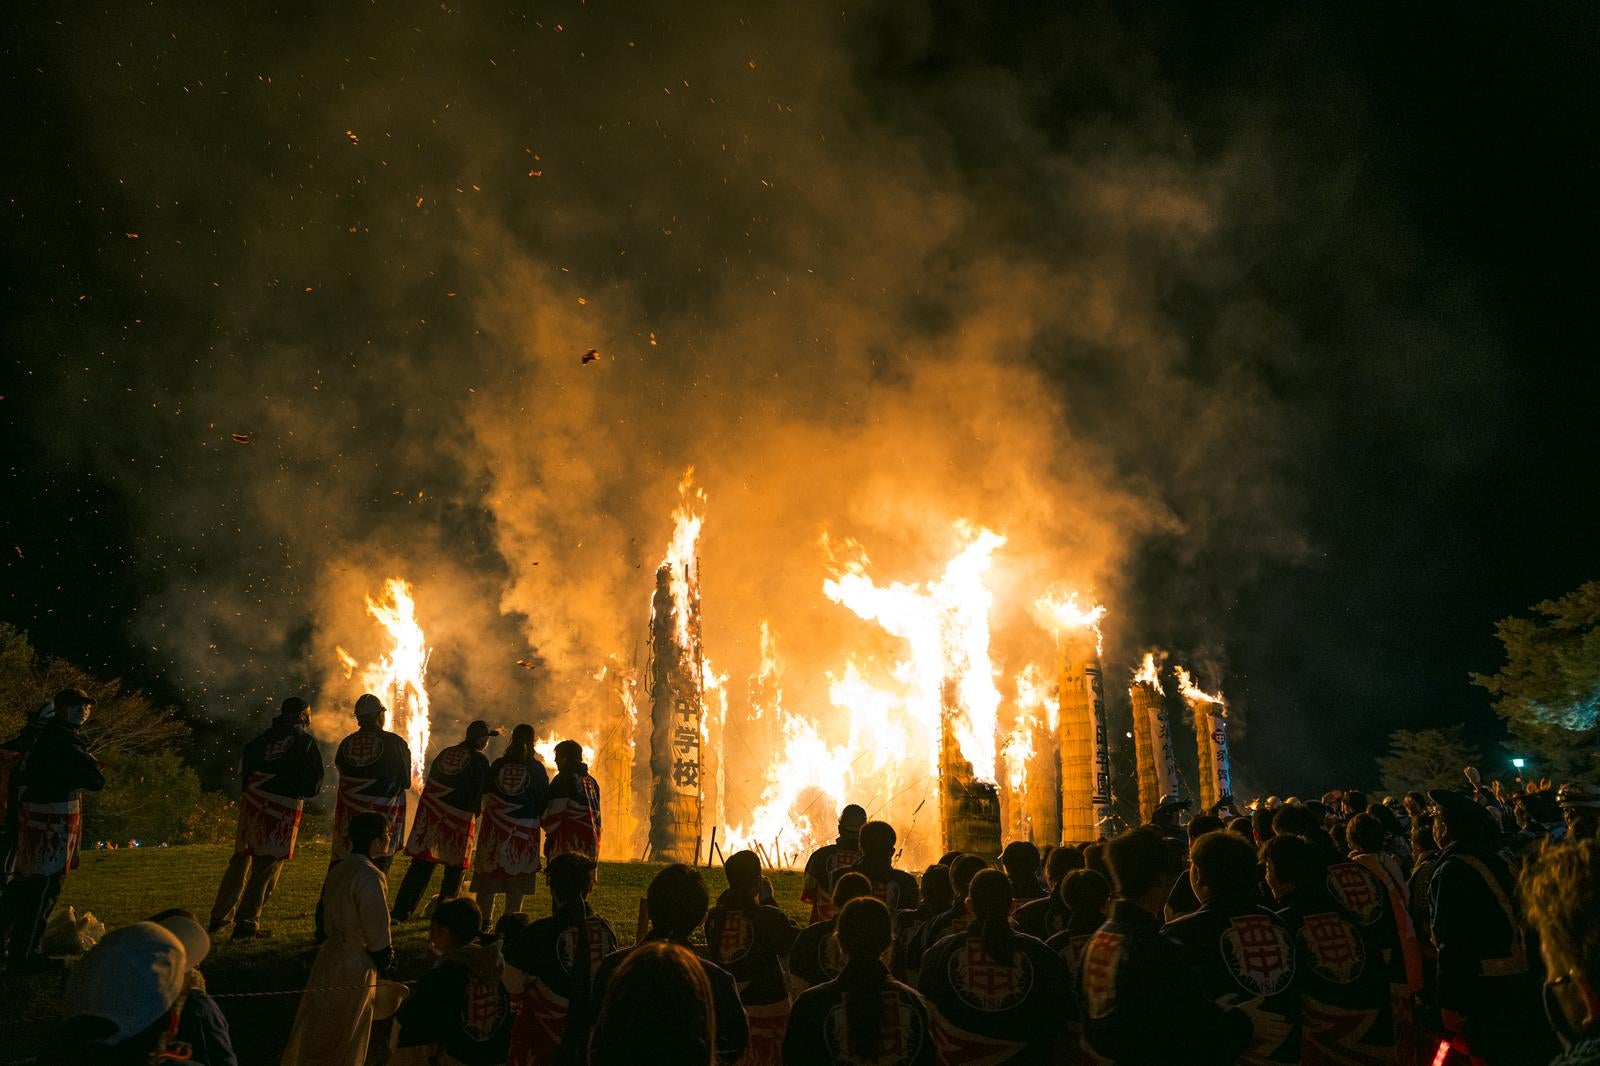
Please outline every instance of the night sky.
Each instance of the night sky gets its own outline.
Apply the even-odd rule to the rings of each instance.
[[[749,526],[739,547],[778,556],[802,551],[822,521],[880,531],[924,521],[933,492],[918,461],[970,433],[942,467],[970,512],[991,497],[1022,545],[1054,545],[1112,610],[1108,660],[1126,662],[1138,648],[1168,647],[1239,708],[1245,784],[1279,792],[1376,779],[1372,761],[1388,732],[1464,722],[1479,742],[1500,734],[1470,670],[1493,671],[1493,622],[1594,577],[1592,503],[1600,421],[1592,323],[1598,246],[1600,13],[1592,4],[1401,9],[1339,5],[10,5],[5,16],[2,619],[28,631],[39,650],[130,679],[200,720],[242,721],[298,674],[314,686],[328,586],[397,564],[450,586],[463,604],[443,629],[441,671],[462,699],[498,699],[513,652],[558,663],[561,643],[620,642],[584,612],[559,605],[583,597],[609,604],[639,563],[653,564],[661,532],[633,516],[665,514],[655,491],[693,462],[724,514],[764,512],[782,500],[783,527]],[[739,595],[760,598],[756,565],[718,564]],[[898,472],[916,487],[902,515],[881,501]],[[537,699],[563,700],[558,664]],[[1004,454],[1049,476],[1001,469]]]

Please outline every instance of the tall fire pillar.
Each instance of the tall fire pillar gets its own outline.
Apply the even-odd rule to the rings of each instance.
[[[656,588],[652,602],[649,679],[652,723],[651,748],[652,794],[650,809],[649,844],[653,861],[695,863],[702,825],[702,738],[703,704],[698,582],[691,566],[679,578],[689,590],[684,604],[674,602],[672,566],[664,564],[657,572]],[[688,613],[680,625],[679,612]]]
[[[941,805],[940,812],[944,851],[959,851],[992,859],[999,855],[1001,848],[1001,818],[998,791],[995,784],[977,779],[970,762],[963,757],[952,726],[958,711],[956,681],[947,678],[942,688],[941,723],[938,749]]]
[[[1141,822],[1149,823],[1160,796],[1177,793],[1177,771],[1168,718],[1162,700],[1163,691],[1154,675],[1153,662],[1147,658],[1148,676],[1137,677],[1130,688],[1133,711],[1133,724]]]
[[[1200,807],[1208,810],[1224,797],[1232,796],[1231,775],[1228,747],[1226,706],[1219,702],[1192,701],[1191,706],[1194,713],[1199,770]]]
[[[606,857],[618,859],[637,858],[640,842],[637,838],[639,821],[635,814],[633,780],[637,715],[634,693],[634,672],[612,655],[600,677],[603,683],[605,728],[601,732],[596,758],[596,773],[606,786],[602,794],[602,850]]]
[[[1072,844],[1096,841],[1111,834],[1111,765],[1100,666],[1091,637],[1080,638],[1065,637],[1058,646],[1058,693],[1060,708],[1059,778],[1060,782],[1061,840]]]

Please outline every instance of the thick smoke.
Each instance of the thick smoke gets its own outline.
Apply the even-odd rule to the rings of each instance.
[[[1223,536],[1230,560],[1298,554],[1292,472],[1270,460],[1286,431],[1263,383],[1297,340],[1251,289],[1235,249],[1261,174],[1245,144],[1190,145],[1175,99],[1137,47],[1096,16],[1067,22],[1056,61],[985,55],[954,27],[906,4],[862,15],[814,5],[565,5],[527,17],[477,5],[342,15],[337,4],[297,22],[238,26],[192,10],[133,29],[88,21],[39,46],[97,90],[65,103],[100,166],[96,180],[131,238],[108,243],[89,313],[124,336],[114,358],[82,351],[93,378],[62,387],[110,432],[60,441],[65,458],[89,457],[126,489],[152,591],[134,626],[204,711],[237,719],[297,686],[348,706],[333,644],[374,659],[382,647],[362,600],[392,574],[411,580],[434,654],[435,734],[447,738],[469,717],[567,727],[609,654],[641,662],[649,595],[685,467],[708,492],[702,562],[707,652],[740,694],[757,665],[759,622],[769,618],[783,650],[789,707],[823,715],[826,677],[851,652],[893,657],[894,644],[822,597],[822,534],[859,541],[885,579],[931,578],[958,547],[957,520],[976,521],[1009,537],[995,564],[997,657],[1011,670],[1051,652],[1027,608],[1047,585],[1087,590],[1108,604],[1111,663],[1148,641],[1192,640],[1184,661],[1222,661],[1190,609],[1226,602],[1251,572],[1223,572],[1202,587],[1176,578]],[[106,83],[102,66],[126,48],[138,85]],[[1132,564],[1152,536],[1173,580]],[[1192,303],[1204,306],[1209,336],[1194,344]]]

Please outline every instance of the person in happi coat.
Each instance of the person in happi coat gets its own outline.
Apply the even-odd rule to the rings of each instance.
[[[1042,860],[1038,847],[1028,841],[1018,840],[1006,844],[1000,856],[1000,866],[1010,881],[1014,908],[1025,903],[1047,897],[1047,889],[1039,874]]]
[[[789,1012],[789,992],[781,965],[799,934],[799,927],[777,906],[759,901],[763,878],[760,859],[749,850],[734,853],[723,865],[728,886],[708,915],[706,924],[707,956],[734,976],[749,1023],[750,1045],[740,1062],[746,1066],[773,1066],[780,1061],[783,1035]]]
[[[552,913],[507,937],[504,958],[524,976],[523,991],[513,1032],[507,1066],[567,1066],[583,1062],[594,1008],[591,997],[596,973],[602,960],[617,950],[617,938],[611,926],[587,905],[595,880],[596,862],[581,853],[568,852],[551,859],[546,871],[552,900]]]
[[[489,781],[490,764],[484,753],[489,737],[501,735],[499,729],[491,730],[482,720],[469,723],[463,740],[440,751],[431,764],[406,847],[410,862],[393,905],[392,916],[396,922],[407,921],[421,900],[436,866],[444,867],[440,892],[441,901],[458,895],[466,869],[472,859],[477,823]]]
[[[972,920],[972,915],[967,903],[967,892],[973,877],[989,866],[981,856],[962,854],[955,857],[949,867],[952,890],[951,904],[944,912],[932,918],[921,926],[901,951],[897,944],[896,960],[910,980],[915,980],[920,970],[922,956],[932,945],[947,936],[965,930]]]
[[[813,905],[809,921],[814,924],[832,917],[838,909],[830,897],[831,887],[839,873],[853,865],[861,858],[859,832],[867,820],[866,811],[859,805],[849,804],[844,807],[838,818],[838,833],[835,841],[820,847],[808,857],[804,868],[801,900]]]
[[[88,750],[80,730],[93,713],[94,701],[80,689],[58,692],[53,702],[55,710],[14,770],[17,793],[17,841],[13,866],[0,907],[0,933],[10,970],[25,970],[42,964],[41,939],[68,872],[77,867],[82,828],[81,797],[84,791],[100,791],[106,783],[100,766]]]
[[[1295,833],[1280,833],[1261,847],[1267,883],[1278,905],[1277,914],[1294,938],[1299,974],[1303,1061],[1387,1066],[1398,1061],[1394,1045],[1393,1014],[1386,967],[1375,937],[1360,926],[1336,900],[1329,888],[1322,854],[1316,844]]]
[[[872,821],[864,825],[859,836],[861,856],[855,863],[839,872],[852,871],[864,874],[872,885],[872,894],[887,906],[892,914],[901,909],[916,908],[918,900],[918,882],[916,876],[893,867],[897,838],[895,829],[888,822]]]
[[[1060,956],[1034,937],[1015,932],[1009,920],[1012,902],[1010,879],[1001,871],[983,870],[971,880],[966,901],[974,920],[965,930],[938,941],[924,955],[917,988],[932,1009],[936,1037],[944,1059],[953,1062],[979,1061],[1050,1066],[1063,1049],[1071,1016],[1072,989],[1070,972]]]
[[[1438,788],[1428,793],[1440,858],[1429,887],[1432,909],[1432,933],[1437,950],[1437,1003],[1445,1032],[1476,1063],[1494,1065],[1546,1060],[1555,1053],[1554,1038],[1540,1020],[1540,977],[1526,941],[1526,929],[1514,879],[1497,849],[1497,830],[1488,812],[1467,793]]]
[[[683,864],[673,864],[662,869],[652,880],[647,891],[646,906],[649,922],[648,932],[638,946],[617,950],[603,959],[595,975],[591,1017],[599,1021],[611,981],[629,955],[643,945],[665,941],[692,951],[690,938],[701,926],[707,913],[709,896],[699,871]],[[704,956],[698,958],[713,999],[717,1061],[725,1066],[740,1061],[749,1043],[749,1025],[734,976]],[[620,1025],[625,1019],[613,1019]]]
[[[628,951],[607,986],[591,1041],[588,1062],[593,1066],[712,1066],[720,1060],[721,1037],[716,994],[707,969],[691,949],[673,941],[655,940]]]
[[[406,793],[413,785],[412,755],[405,739],[383,728],[386,709],[377,696],[367,693],[356,701],[354,711],[358,729],[341,740],[333,760],[339,773],[329,870],[348,855],[348,825],[356,814],[371,811],[384,817],[390,824],[389,851],[370,858],[386,874],[405,834]],[[323,921],[320,905],[316,917],[316,936],[321,939]]]
[[[514,1017],[510,997],[503,980],[503,963],[499,941],[479,942],[481,918],[476,902],[464,897],[443,901],[431,917],[429,945],[438,962],[416,982],[395,1013],[395,1051],[389,1066],[504,1066]]]
[[[835,916],[808,926],[799,933],[790,949],[788,960],[789,985],[792,994],[797,995],[805,989],[836,978],[844,962],[835,935],[837,910]],[[842,907],[851,899],[871,894],[871,883],[860,873],[847,873],[835,882],[830,897],[836,907]]]
[[[1161,917],[1172,882],[1183,870],[1183,848],[1149,826],[1121,834],[1109,843],[1105,852],[1117,894],[1109,919],[1096,931],[1085,948],[1077,979],[1077,999],[1084,1030],[1084,1046],[1091,1055],[1117,1063],[1219,1065],[1234,1063],[1247,1045],[1253,1028],[1244,1012],[1218,1006],[1204,991],[1185,965],[1181,945],[1161,933]]]
[[[583,747],[574,740],[563,740],[554,747],[556,773],[550,784],[548,797],[542,820],[546,858],[570,851],[576,851],[598,861],[601,830],[600,791],[583,758]]]
[[[378,977],[393,968],[394,959],[386,901],[387,879],[372,859],[388,850],[388,821],[377,812],[363,812],[352,819],[348,831],[349,857],[337,865],[325,881],[322,896],[328,938],[319,948],[298,1007],[282,1061],[283,1066],[362,1066],[365,1060],[373,1021]]]
[[[795,1002],[782,1048],[785,1066],[933,1066],[938,1060],[929,1006],[919,993],[892,977],[881,960],[893,937],[891,915],[881,901],[871,895],[851,899],[840,908],[835,928],[844,962],[838,977],[804,991]]]
[[[1051,936],[1046,942],[1067,964],[1075,980],[1088,942],[1106,919],[1111,892],[1110,881],[1102,874],[1092,868],[1071,871],[1062,880],[1056,892],[1068,910],[1067,920],[1061,931]]]
[[[956,900],[948,865],[934,864],[925,869],[919,883],[919,899],[915,907],[899,909],[893,913],[893,944],[890,968],[896,979],[911,983],[916,979],[909,962],[913,945],[920,945],[921,934],[928,924],[945,914]]]
[[[33,746],[46,723],[54,715],[54,702],[47,701],[28,713],[21,730],[14,736],[0,743],[0,898],[3,898],[3,883],[11,872],[15,851],[19,805],[18,800],[19,782],[15,771],[22,758]]]
[[[285,698],[270,728],[247,743],[241,759],[242,786],[235,849],[218,888],[207,929],[212,935],[233,921],[233,940],[247,939],[260,934],[259,917],[282,872],[282,864],[293,856],[305,798],[317,795],[325,772],[321,752],[309,733],[310,706],[303,698]]]
[[[1065,845],[1052,849],[1045,863],[1045,874],[1048,890],[1046,896],[1019,904],[1014,913],[1014,919],[1020,931],[1046,941],[1065,928],[1070,912],[1060,895],[1060,885],[1068,874],[1085,866],[1082,854],[1077,848]]]
[[[491,922],[497,893],[506,895],[505,913],[520,913],[525,897],[535,890],[540,863],[540,826],[549,788],[547,771],[534,749],[535,734],[532,725],[520,724],[513,730],[507,750],[491,765],[476,855],[472,886],[486,926]]]
[[[1250,1043],[1238,1061],[1245,1066],[1300,1062],[1300,1023],[1297,950],[1288,929],[1278,917],[1261,904],[1256,892],[1260,876],[1256,848],[1234,833],[1216,832],[1198,837],[1191,851],[1189,876],[1200,905],[1193,911],[1167,924],[1162,932],[1183,946],[1185,961],[1203,989],[1219,1006],[1237,1006],[1249,1016],[1253,1027]]]

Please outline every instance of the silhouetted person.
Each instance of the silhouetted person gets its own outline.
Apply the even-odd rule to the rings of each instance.
[[[440,891],[441,901],[458,895],[465,871],[472,857],[476,826],[488,785],[490,765],[484,753],[489,737],[501,734],[481,721],[470,722],[463,740],[438,752],[429,768],[426,783],[405,849],[411,859],[392,907],[395,922],[406,922],[422,899],[436,865],[444,867]]]
[[[583,758],[583,747],[574,740],[562,740],[554,749],[557,772],[551,781],[547,803],[542,820],[545,854],[548,859],[571,850],[598,860],[602,825],[600,791]]]
[[[285,698],[270,728],[247,743],[241,759],[242,789],[235,849],[217,891],[207,931],[214,933],[233,920],[233,939],[247,939],[260,934],[259,917],[282,872],[282,864],[293,856],[305,798],[315,796],[322,784],[324,767],[321,753],[309,732],[310,706],[301,698]]]
[[[719,1014],[715,1005],[715,994],[701,960],[689,949],[673,941],[655,940],[640,945],[617,965],[614,979],[608,984],[593,1036],[589,1060],[592,1066],[636,1066],[647,1063],[663,1066],[707,1066],[727,1059],[719,1053]]]
[[[864,809],[857,804],[848,804],[839,814],[837,840],[819,848],[809,856],[804,868],[801,901],[813,904],[809,922],[814,923],[825,920],[838,911],[831,899],[831,887],[840,872],[854,865],[861,857],[859,834],[867,819]]]
[[[507,914],[521,912],[525,897],[534,891],[540,866],[541,818],[546,808],[549,785],[547,770],[534,749],[535,734],[532,725],[520,724],[514,728],[506,751],[491,764],[472,884],[486,926],[492,919],[496,894],[505,893]]]
[[[100,791],[106,783],[100,767],[88,750],[80,729],[92,715],[95,703],[84,691],[73,689],[56,694],[53,714],[42,725],[35,742],[20,759],[14,772],[18,798],[17,844],[12,870],[0,907],[0,933],[5,941],[8,969],[26,970],[42,964],[41,939],[68,872],[77,867],[82,830],[81,797],[83,791]]]
[[[723,865],[728,886],[708,915],[706,928],[707,956],[734,976],[749,1024],[750,1044],[744,1061],[751,1063],[775,1063],[779,1057],[790,1008],[788,989],[781,965],[801,930],[779,907],[759,901],[763,881],[761,864],[755,853],[747,850],[734,853]]]

